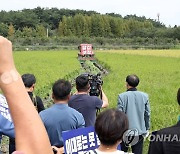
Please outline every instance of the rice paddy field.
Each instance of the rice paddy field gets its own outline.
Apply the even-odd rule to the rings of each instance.
[[[36,94],[42,96],[40,97],[45,97],[49,92],[51,90],[51,86],[54,81],[59,79],[60,78],[68,78],[68,76],[76,74],[79,70],[80,68],[80,64],[77,59],[76,56],[76,52],[72,51],[31,51],[29,52],[25,51],[21,51],[19,52],[15,52],[14,55],[16,66],[20,74],[29,73],[31,73],[35,75],[37,80],[36,89]]]
[[[119,93],[126,91],[125,84],[125,80],[126,76],[130,74],[134,74],[138,75],[140,79],[140,83],[137,90],[143,91],[149,94],[151,110],[151,131],[152,131],[175,124],[177,122],[180,109],[176,101],[176,97],[177,89],[180,88],[180,50],[111,50],[106,51],[102,50],[100,51],[96,51],[96,58],[102,63],[109,68],[109,74],[103,78],[104,81],[103,88],[108,97],[110,105],[110,108],[116,107],[117,103],[117,97]],[[77,59],[77,51],[69,51],[27,51],[15,52],[14,54],[16,66],[21,74],[26,73],[33,73],[37,77],[37,81],[36,94],[45,97],[50,91],[50,87],[54,81],[60,78],[72,78],[78,75],[79,71],[81,68],[80,64]],[[144,153],[147,154],[148,145],[148,141],[146,141],[144,147]]]

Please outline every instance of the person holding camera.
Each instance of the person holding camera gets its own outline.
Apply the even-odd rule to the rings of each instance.
[[[76,86],[77,92],[75,95],[71,96],[70,101],[69,99],[68,105],[73,108],[80,112],[83,116],[85,120],[85,125],[86,127],[90,126],[94,126],[96,118],[96,113],[97,109],[105,108],[109,105],[107,96],[106,96],[101,87],[102,98],[103,99],[101,99],[96,96],[90,96],[89,94],[91,86],[90,88],[90,86],[89,79],[87,75],[81,75],[76,78]]]

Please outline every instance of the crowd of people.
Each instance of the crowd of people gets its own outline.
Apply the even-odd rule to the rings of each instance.
[[[97,109],[106,108],[109,106],[108,99],[102,88],[102,98],[89,95],[90,87],[88,76],[81,75],[76,78],[76,86],[77,92],[71,97],[71,82],[61,79],[55,82],[52,87],[52,97],[54,104],[49,108],[45,109],[40,97],[34,95],[36,79],[33,74],[25,74],[20,76],[15,67],[12,52],[12,45],[10,41],[5,38],[0,36],[0,88],[5,96],[0,94],[0,141],[3,134],[10,137],[10,141],[9,152],[17,154],[51,154],[55,153],[59,154],[64,152],[63,145],[62,132],[90,126],[94,126],[97,134],[101,143],[97,149],[88,151],[87,153],[104,154],[108,153],[121,154],[128,152],[131,146],[133,154],[142,154],[144,138],[149,134],[150,126],[150,104],[148,94],[137,90],[140,81],[137,75],[128,75],[126,78],[126,83],[127,91],[118,95],[117,109],[106,109],[97,116],[96,113]],[[180,134],[178,131],[180,125],[178,121],[177,125],[157,131],[154,136],[163,135],[170,135],[169,140],[161,141],[157,140],[150,142],[149,150],[148,154],[170,154],[180,152],[180,140],[174,141],[173,138],[176,134],[180,139]],[[180,88],[177,94],[177,100],[180,106]],[[121,147],[121,151],[116,149],[120,143]]]

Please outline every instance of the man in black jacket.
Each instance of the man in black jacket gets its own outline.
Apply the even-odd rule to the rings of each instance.
[[[25,86],[26,89],[32,101],[32,102],[34,105],[38,113],[45,109],[42,101],[40,97],[36,96],[33,94],[35,87],[36,79],[34,75],[32,74],[23,74],[21,77]],[[13,153],[11,152],[15,151],[15,140],[14,138],[10,138],[9,145],[9,153]]]
[[[40,97],[34,95],[33,92],[35,88],[36,80],[35,76],[32,74],[24,74],[20,77],[22,77],[23,82],[30,97],[32,101],[38,112],[38,113],[45,109],[42,101]]]
[[[150,147],[149,145],[149,150],[148,154],[179,154],[180,152],[180,117],[179,115],[178,123],[176,125],[166,128],[164,128],[152,134],[151,138]],[[177,99],[179,106],[180,104],[180,89],[179,87],[177,94]]]

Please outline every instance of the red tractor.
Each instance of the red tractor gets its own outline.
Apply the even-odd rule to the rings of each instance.
[[[94,60],[94,55],[93,48],[92,44],[80,44],[78,48],[79,49],[78,58],[80,60]]]

